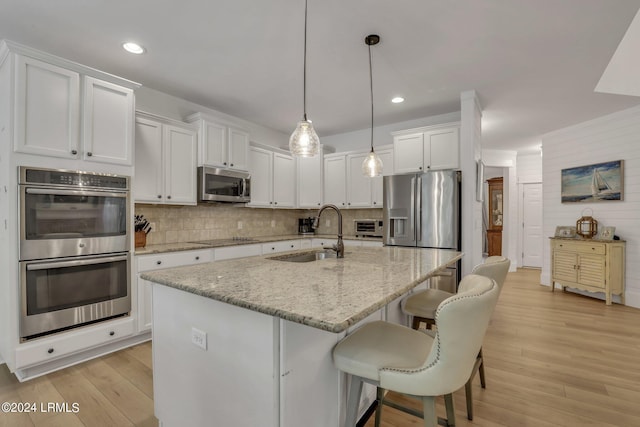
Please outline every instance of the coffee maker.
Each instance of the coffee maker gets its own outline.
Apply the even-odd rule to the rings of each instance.
[[[314,233],[314,229],[313,225],[314,219],[313,217],[309,217],[307,218],[299,218],[298,221],[298,234],[303,235],[313,235]]]

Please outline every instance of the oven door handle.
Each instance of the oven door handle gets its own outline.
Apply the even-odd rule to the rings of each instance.
[[[59,195],[63,196],[67,195],[72,196],[88,196],[105,197],[124,198],[128,197],[126,192],[104,192],[98,191],[76,190],[53,189],[31,188],[26,188],[26,193],[29,194]]]
[[[127,260],[128,255],[117,255],[119,256],[114,256],[95,258],[79,260],[72,260],[56,262],[36,263],[31,264],[27,264],[26,269],[29,271],[73,267],[88,265],[92,265],[110,262],[124,261]]]

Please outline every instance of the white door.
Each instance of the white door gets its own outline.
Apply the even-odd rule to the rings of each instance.
[[[275,207],[294,207],[295,203],[295,164],[292,156],[278,153],[273,153],[273,201]]]
[[[325,156],[324,161],[324,201],[329,204],[333,204],[340,208],[346,207],[346,159],[344,155],[340,155],[336,156]]]
[[[229,138],[228,161],[228,166],[235,169],[245,170],[249,170],[249,156],[248,152],[249,148],[249,133],[233,128],[229,128]]]
[[[323,155],[321,154],[312,157],[299,157],[297,160],[297,175],[298,207],[303,208],[318,208],[322,205],[323,173]]]
[[[161,123],[144,118],[137,117],[135,127],[135,173],[133,189],[134,198],[135,202],[157,203],[162,202],[164,194],[163,181],[164,172],[163,174],[164,167],[162,159],[162,127]]]
[[[251,201],[248,206],[257,206],[270,207],[273,203],[272,195],[273,177],[273,162],[272,164],[273,153],[269,151],[256,147],[250,147],[250,153],[251,191]]]
[[[522,266],[527,267],[542,267],[542,183],[534,183],[532,184],[523,184],[523,239]]]

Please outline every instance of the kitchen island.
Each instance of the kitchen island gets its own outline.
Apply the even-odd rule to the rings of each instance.
[[[439,270],[455,263],[463,255],[459,252],[447,250],[389,247],[348,249],[344,259],[329,258],[310,262],[290,262],[282,259],[308,250],[274,256],[253,257],[143,273],[140,277],[153,282],[153,344],[155,413],[164,426],[205,425],[228,426],[339,426],[344,416],[346,397],[346,377],[333,367],[330,350],[340,339],[366,321],[392,318],[399,299]]]

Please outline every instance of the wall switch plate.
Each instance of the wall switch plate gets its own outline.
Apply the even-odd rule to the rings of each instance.
[[[150,225],[151,228],[150,228],[149,232],[154,232],[156,229],[156,224],[155,222],[151,222]]]
[[[192,343],[198,347],[202,348],[203,350],[207,350],[207,333],[196,328],[192,328],[191,335],[191,339]]]
[[[271,220],[271,228],[275,228],[276,224],[276,221],[275,220]]]
[[[331,221],[330,219],[326,219],[325,224],[326,227],[330,227],[331,225]]]
[[[243,224],[242,221],[237,221],[237,229],[240,230],[243,228]]]

